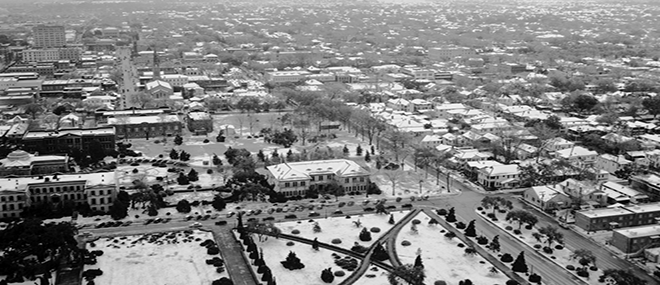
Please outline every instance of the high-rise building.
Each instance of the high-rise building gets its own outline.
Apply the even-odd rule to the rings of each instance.
[[[33,28],[33,32],[34,42],[33,47],[40,48],[53,48],[64,47],[66,44],[66,35],[64,26],[60,26],[56,25],[55,26],[45,25],[40,25]]]

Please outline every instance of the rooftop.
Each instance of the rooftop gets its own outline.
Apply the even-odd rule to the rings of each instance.
[[[323,160],[285,163],[269,166],[267,168],[271,175],[280,181],[287,180],[295,181],[296,180],[305,180],[310,178],[310,175],[329,174],[334,174],[342,176],[346,176],[369,175],[369,172],[353,161],[345,159],[336,159],[334,160]]]
[[[26,191],[28,186],[37,184],[46,183],[71,182],[72,181],[86,181],[86,187],[102,185],[115,185],[115,172],[98,172],[100,173],[76,174],[67,175],[63,174],[57,175],[57,179],[54,179],[54,176],[43,176],[41,180],[36,176],[30,177],[8,178],[0,178],[0,193],[4,191]]]
[[[628,214],[632,214],[633,212],[624,208],[603,208],[599,209],[589,210],[578,212],[589,218],[607,217],[614,216],[624,215]]]
[[[115,131],[114,127],[110,126],[102,127],[86,129],[62,129],[55,131],[29,131],[26,135],[25,133],[24,139],[35,138],[54,137],[58,137],[70,135],[78,136],[93,135],[114,135]]]
[[[122,117],[108,118],[108,125],[126,125],[147,124],[151,124],[173,122],[180,122],[179,116],[174,115],[160,115],[156,116],[140,116]]]
[[[647,226],[632,227],[614,230],[615,233],[618,233],[629,238],[638,237],[643,237],[660,235],[660,225],[645,225]]]

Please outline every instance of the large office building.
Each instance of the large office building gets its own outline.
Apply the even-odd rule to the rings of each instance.
[[[63,202],[69,202],[75,205],[89,204],[92,210],[105,212],[108,211],[116,194],[117,185],[114,172],[101,172],[97,173],[44,176],[36,176],[0,179],[0,217],[4,218],[13,217],[18,217],[23,209],[27,206],[45,204],[59,204]]]
[[[632,253],[649,248],[660,247],[660,225],[648,225],[644,226],[613,230],[613,232],[611,244],[620,250],[625,253]]]
[[[181,133],[182,127],[183,124],[177,115],[164,115],[150,116],[133,116],[108,118],[108,124],[115,127],[117,131],[117,137],[121,139],[132,138],[145,138],[147,139],[158,136],[172,136]]]
[[[64,26],[56,25],[40,25],[33,28],[33,34],[34,40],[33,47],[40,48],[55,48],[64,47],[66,44],[66,35]]]
[[[47,131],[43,130],[35,131],[29,131],[23,136],[22,140],[25,150],[31,152],[37,152],[40,154],[50,154],[67,153],[72,149],[80,149],[85,150],[89,149],[90,144],[96,140],[100,142],[103,149],[108,151],[115,149],[115,128],[111,126],[82,129],[62,129],[55,131]]]
[[[295,196],[305,196],[306,192],[311,188],[319,188],[331,183],[336,183],[346,192],[363,192],[367,191],[370,181],[370,173],[355,162],[347,159],[336,159],[334,160],[308,161],[299,162],[283,163],[266,167],[268,172],[268,182],[274,186],[274,191],[281,193],[286,197]]]

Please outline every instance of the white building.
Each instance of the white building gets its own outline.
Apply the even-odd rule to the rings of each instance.
[[[477,179],[480,184],[487,189],[491,189],[512,188],[516,187],[519,183],[519,178],[520,172],[517,164],[512,164],[508,165],[502,165],[486,167],[479,170]]]
[[[616,156],[608,154],[600,154],[596,159],[594,165],[594,169],[604,170],[610,173],[614,173],[619,170],[620,170],[627,165],[632,164],[632,161],[627,160],[622,155]]]
[[[281,193],[285,196],[304,196],[310,187],[317,188],[324,187],[329,183],[336,183],[346,192],[366,192],[370,182],[370,176],[369,172],[353,161],[344,159],[337,159],[333,160],[311,161],[285,163],[268,166],[268,182],[274,186],[274,191]]]

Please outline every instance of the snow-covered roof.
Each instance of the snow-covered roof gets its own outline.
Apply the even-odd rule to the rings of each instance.
[[[333,174],[344,177],[349,176],[358,176],[369,175],[369,172],[364,169],[354,161],[345,159],[336,159],[333,160],[305,161],[301,162],[283,163],[275,165],[269,166],[267,168],[271,175],[279,181],[284,181],[289,180],[294,181],[311,179],[311,175]]]

